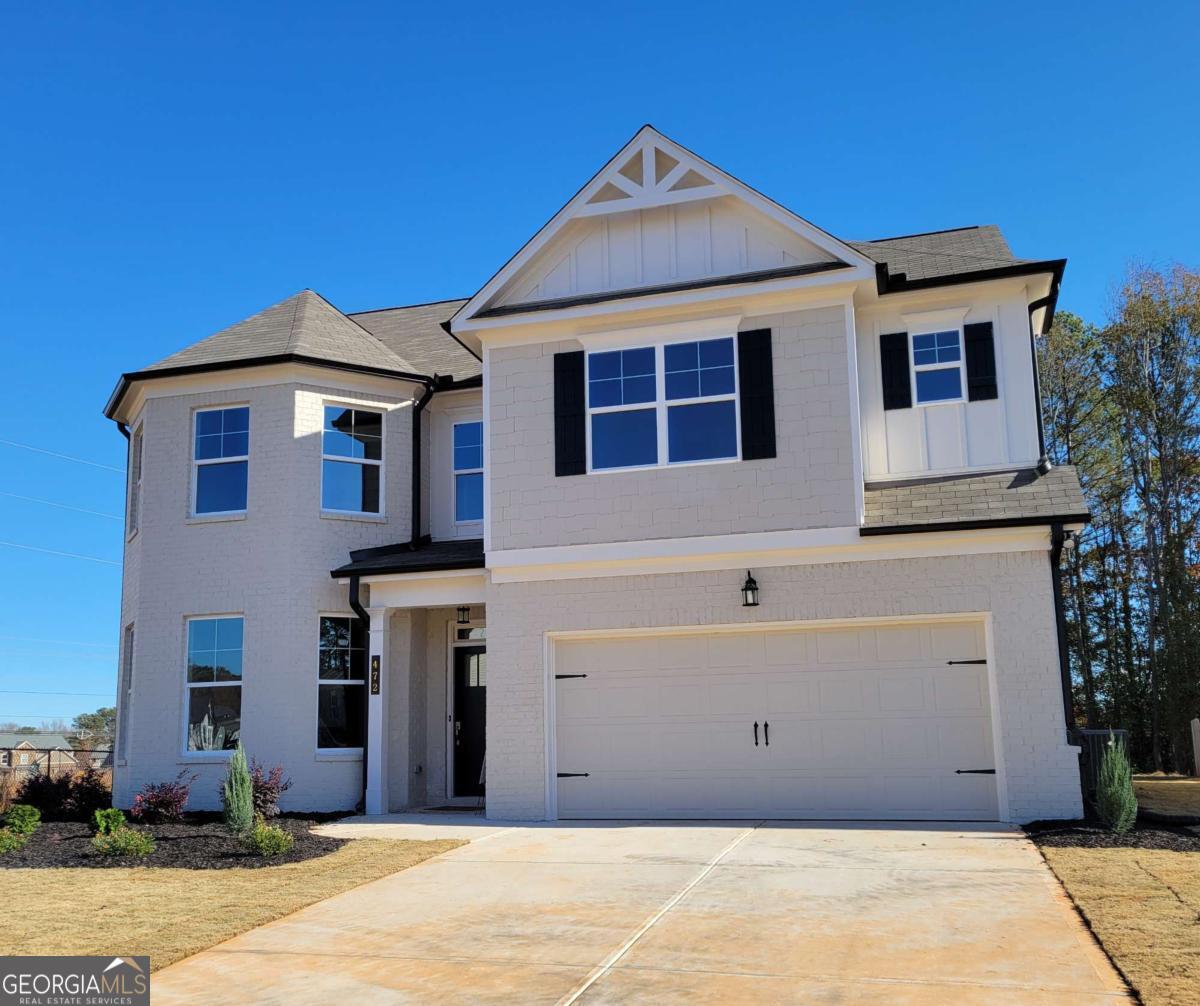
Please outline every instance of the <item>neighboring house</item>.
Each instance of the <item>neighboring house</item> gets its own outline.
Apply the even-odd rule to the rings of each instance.
[[[346,314],[307,290],[149,367],[122,376],[105,411],[131,440],[115,799],[126,806],[141,785],[195,771],[194,806],[215,806],[224,761],[239,739],[258,761],[285,765],[291,808],[392,810],[484,801],[491,818],[720,817],[998,819],[1072,818],[1082,809],[1056,597],[1057,553],[1088,517],[1074,471],[1045,463],[1032,338],[1050,325],[1065,262],[1014,258],[998,228],[986,226],[854,242],[827,233],[646,126],[470,299]]]
[[[0,769],[9,769],[20,772],[46,771],[48,765],[52,772],[80,767],[68,739],[61,734],[32,734],[9,731],[0,731]]]

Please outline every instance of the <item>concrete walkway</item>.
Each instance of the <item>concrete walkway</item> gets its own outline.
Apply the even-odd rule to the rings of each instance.
[[[461,849],[315,905],[167,968],[152,977],[154,1003],[390,1004],[395,1003],[647,1004],[692,1003],[1038,1004],[1072,1003],[1113,1006],[1126,1000],[1121,981],[1077,918],[1035,849],[1018,832],[998,826],[720,822],[501,827],[492,822],[397,820],[406,837],[445,837],[444,827],[473,829],[479,838]]]

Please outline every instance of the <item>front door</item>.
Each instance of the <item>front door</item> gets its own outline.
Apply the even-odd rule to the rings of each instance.
[[[484,792],[483,772],[484,768],[486,709],[486,652],[483,646],[454,647],[454,719],[452,724],[454,747],[454,796],[482,796]]]

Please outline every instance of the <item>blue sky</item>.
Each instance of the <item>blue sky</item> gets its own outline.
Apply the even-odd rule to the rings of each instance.
[[[1069,258],[1061,306],[1102,322],[1111,285],[1131,259],[1199,264],[1195,237],[1200,210],[1195,39],[1200,36],[1200,7],[1194,4],[727,4],[695,0],[687,4],[202,4],[7,5],[0,22],[0,322],[6,374],[0,438],[122,469],[125,442],[99,412],[119,372],[144,365],[308,286],[347,311],[469,295],[646,121],[826,229],[845,238],[866,238],[989,222],[1001,224],[1018,256]],[[65,716],[112,701],[118,630],[119,566],[0,546],[0,721]],[[124,502],[119,473],[0,444],[0,541],[117,561],[121,553],[120,521],[15,498],[22,495],[117,517]]]

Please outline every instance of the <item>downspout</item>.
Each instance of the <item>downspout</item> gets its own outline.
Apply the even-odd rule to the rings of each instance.
[[[421,531],[422,515],[421,499],[422,495],[422,413],[433,395],[439,380],[436,374],[433,379],[425,384],[426,389],[420,398],[414,402],[412,424],[412,461],[411,465],[412,485],[411,513],[412,515],[409,548],[416,549],[422,541]]]
[[[349,604],[361,624],[368,641],[367,649],[369,654],[370,615],[360,602],[360,578],[357,574],[350,578],[349,595]],[[362,766],[361,777],[362,797],[361,807],[365,813],[366,807],[366,796],[368,781],[367,775],[369,735],[369,711],[370,699],[369,694],[363,703]],[[369,683],[367,689],[369,693]]]
[[[1052,297],[1046,297],[1029,303],[1028,311],[1031,357],[1035,396],[1039,453],[1038,471],[1043,474],[1050,470],[1051,464],[1047,455],[1042,407],[1042,400],[1036,344],[1036,339],[1033,329],[1032,317],[1034,312],[1044,307],[1050,310]]]
[[[1058,640],[1058,653],[1065,722],[1068,743],[1073,743],[1076,727],[1074,722],[1069,653],[1067,643],[1065,607],[1063,595],[1062,575],[1060,562],[1067,535],[1062,522],[1057,522],[1052,525],[1050,558],[1054,609]]]

